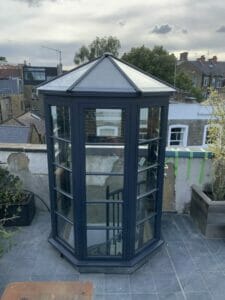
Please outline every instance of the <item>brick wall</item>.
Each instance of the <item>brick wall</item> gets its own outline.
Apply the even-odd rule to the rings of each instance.
[[[206,120],[169,120],[168,125],[168,134],[169,132],[169,126],[178,124],[179,125],[187,125],[188,127],[188,133],[187,146],[198,146],[203,144],[204,126],[208,124],[208,121]]]

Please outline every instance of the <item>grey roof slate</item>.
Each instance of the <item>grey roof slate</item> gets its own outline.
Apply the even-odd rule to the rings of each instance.
[[[204,74],[207,75],[225,76],[225,62],[216,62],[204,61],[206,62],[198,61],[188,61],[192,64]]]
[[[0,143],[28,143],[29,141],[29,139],[30,127],[26,126],[22,126],[6,125],[0,125]]]
[[[44,120],[35,114],[31,112],[28,112],[16,118],[22,124],[29,127],[29,125],[30,127],[33,123],[37,129],[38,133],[42,134],[40,135],[45,135],[45,124]]]
[[[110,54],[104,54],[103,56],[96,59],[95,60],[80,66],[46,83],[41,84],[37,89],[42,92],[50,91],[67,92],[73,93],[80,92],[101,92],[124,93],[134,94],[141,93],[163,92],[170,93],[175,91],[171,86],[136,68],[118,59]]]

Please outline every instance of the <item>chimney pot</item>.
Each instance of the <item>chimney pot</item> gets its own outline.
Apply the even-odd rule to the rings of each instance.
[[[188,52],[184,52],[180,53],[180,61],[187,61],[188,59]]]
[[[205,60],[205,55],[201,55],[200,59],[203,63]]]

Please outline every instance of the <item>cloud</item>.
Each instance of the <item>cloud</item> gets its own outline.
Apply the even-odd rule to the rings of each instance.
[[[172,29],[172,27],[167,24],[166,25],[162,25],[158,27],[157,25],[153,28],[152,33],[161,34],[165,34],[169,33]]]
[[[188,32],[188,30],[186,29],[182,29],[182,33],[185,34],[189,33]]]
[[[121,21],[120,20],[118,24],[122,27],[126,25],[126,22],[122,20]]]
[[[216,32],[221,33],[225,33],[225,27],[223,24],[221,27],[216,30]]]
[[[23,2],[28,4],[28,6],[33,7],[38,7],[44,2],[48,2],[46,1],[52,2],[56,2],[59,0],[15,0],[13,1]]]

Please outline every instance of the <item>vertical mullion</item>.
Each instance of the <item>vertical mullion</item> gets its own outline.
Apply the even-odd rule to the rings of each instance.
[[[54,181],[55,183],[54,176],[53,166],[52,162],[54,161],[53,157],[53,139],[49,136],[51,136],[53,131],[51,119],[51,113],[50,104],[46,99],[44,102],[45,113],[46,129],[46,136],[47,150],[48,148],[47,155],[48,159],[49,189],[50,200],[51,214],[51,221],[52,233],[52,237],[55,238],[57,233],[57,223],[55,213],[56,207],[55,198]]]
[[[127,228],[126,229],[126,238],[125,243],[127,247],[126,252],[126,259],[131,259],[134,255],[135,238],[136,222],[136,207],[137,185],[137,175],[138,155],[137,148],[138,150],[139,119],[139,115],[138,106],[136,103],[132,103],[132,105],[129,105],[129,110],[126,123],[127,135],[126,143],[127,149],[126,153],[127,159],[127,167],[125,171],[125,175],[127,179],[126,186],[126,196],[125,200],[126,206],[124,204],[124,215],[123,219],[125,220]]]
[[[86,205],[87,207],[86,198],[86,145],[85,132],[86,134],[85,119],[85,110],[86,106],[81,104],[81,101],[78,105],[78,112],[77,117],[79,125],[78,129],[77,134],[79,137],[78,154],[77,158],[79,161],[79,174],[77,173],[78,178],[79,176],[79,184],[78,188],[79,192],[79,197],[78,201],[79,207],[79,224],[78,228],[80,248],[80,258],[84,260],[87,256],[87,233],[86,210]]]
[[[74,101],[72,105],[71,112],[71,130],[72,152],[72,170],[73,192],[74,216],[74,228],[75,248],[75,252],[78,259],[81,258],[83,252],[82,243],[83,237],[81,233],[82,227],[82,215],[81,206],[82,200],[81,189],[80,189],[82,177],[81,174],[81,167],[80,150],[81,146],[80,141],[80,129],[79,110],[78,101]]]
[[[160,135],[161,137],[159,145],[159,150],[158,163],[159,161],[157,176],[157,185],[156,204],[156,212],[157,214],[155,220],[155,238],[159,240],[161,236],[161,224],[162,208],[162,204],[164,176],[164,169],[165,155],[166,139],[167,133],[168,105],[168,101],[166,106],[161,106],[160,129]]]

